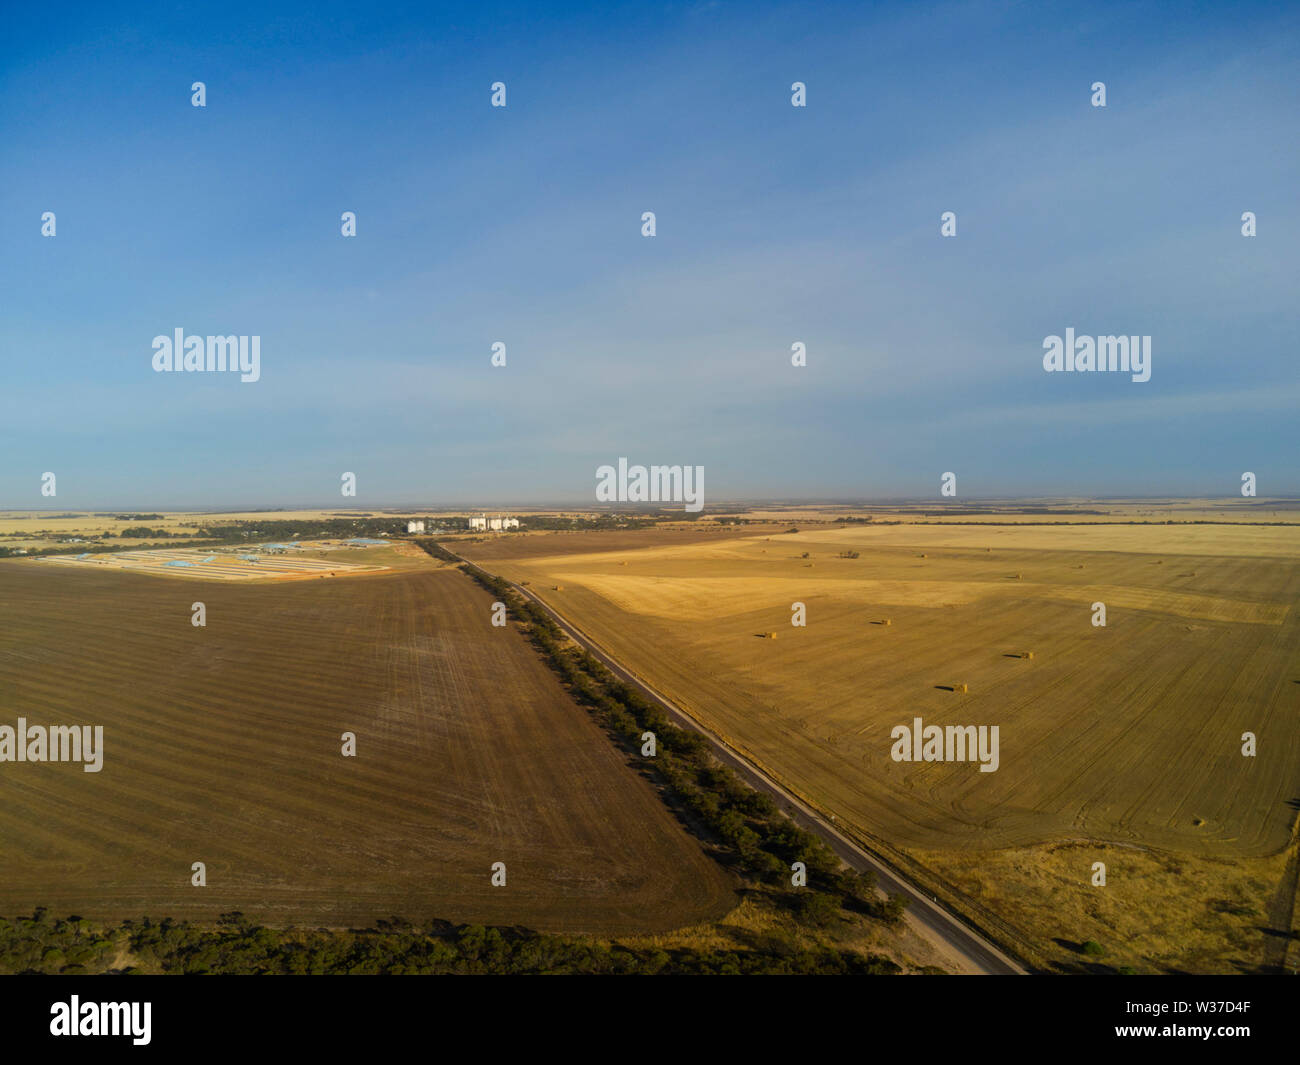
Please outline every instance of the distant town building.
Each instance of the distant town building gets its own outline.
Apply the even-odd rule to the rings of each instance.
[[[519,519],[496,516],[490,518],[485,514],[478,517],[472,517],[468,518],[470,531],[502,531],[520,528]]]
[[[407,533],[425,533],[425,521],[418,521],[412,520],[407,522]]]

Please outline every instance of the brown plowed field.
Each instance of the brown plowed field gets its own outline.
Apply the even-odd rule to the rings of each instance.
[[[79,764],[0,764],[0,913],[28,912],[36,905],[98,919],[146,915],[206,919],[235,908],[266,922],[338,926],[365,924],[387,916],[528,925],[541,930],[610,933],[665,930],[715,918],[735,904],[734,884],[677,822],[516,631],[490,627],[491,597],[450,567],[274,587],[162,581],[127,573],[78,571],[14,560],[0,565],[0,724],[103,724],[105,754],[101,773],[85,773]],[[191,862],[206,862],[208,887],[191,887]],[[357,758],[340,756],[342,732],[357,733]],[[191,626],[191,603],[206,603],[207,627]],[[507,886],[490,886],[491,865],[506,862]]]

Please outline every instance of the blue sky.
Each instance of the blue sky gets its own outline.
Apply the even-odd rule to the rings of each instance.
[[[95,5],[14,13],[0,50],[0,507],[593,502],[596,466],[615,461],[704,465],[708,499],[937,497],[941,472],[957,472],[959,496],[1235,495],[1245,469],[1258,474],[1260,495],[1299,494],[1300,20],[1294,5],[715,3],[644,5],[277,5],[170,5],[166,14]],[[1065,332],[1152,335],[1152,380],[1043,372],[1042,339]],[[152,338],[181,326],[189,333],[260,335],[262,378],[152,372]],[[357,473],[357,499],[339,498],[342,472]],[[40,497],[42,472],[57,473],[57,500]],[[790,107],[791,82],[806,82],[808,107]],[[507,108],[489,106],[491,83],[507,83]],[[342,211],[356,211],[358,236],[340,236]],[[189,105],[193,81],[207,83],[207,108]],[[57,213],[57,237],[40,236],[41,212]],[[957,212],[958,236],[939,236],[945,210]],[[507,343],[507,367],[489,365],[492,342]],[[641,212],[656,212],[658,235],[641,237]],[[1240,235],[1244,210],[1258,215],[1258,237]],[[808,366],[790,366],[792,342],[807,344]],[[1096,80],[1107,83],[1107,108],[1089,105]]]

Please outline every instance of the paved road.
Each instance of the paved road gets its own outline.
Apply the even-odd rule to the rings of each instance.
[[[570,638],[628,684],[662,708],[680,724],[704,736],[720,761],[737,771],[749,784],[791,808],[794,822],[820,836],[854,869],[875,871],[878,885],[887,892],[905,894],[910,900],[905,917],[923,937],[940,943],[961,958],[967,971],[978,974],[1024,974],[1024,968],[971,928],[937,904],[933,898],[839,832],[837,828],[669,700],[608,655],[598,644],[527,588],[508,581],[513,590],[540,606]],[[481,569],[477,563],[454,556]]]

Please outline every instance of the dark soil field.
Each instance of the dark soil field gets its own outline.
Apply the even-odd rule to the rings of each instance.
[[[169,916],[203,921],[236,909],[263,923],[353,927],[387,917],[526,925],[540,930],[615,934],[662,931],[717,918],[736,904],[734,882],[681,826],[514,629],[490,626],[491,597],[454,569],[430,567],[366,578],[250,586],[159,580],[126,572],[80,572],[15,560],[0,563],[0,725],[103,725],[103,771],[87,774],[80,764],[0,763],[0,914],[30,912],[35,906],[96,919]],[[206,862],[207,887],[191,886],[191,863]],[[344,731],[356,733],[356,758],[340,755]],[[191,625],[192,603],[206,604],[207,627]],[[489,883],[494,862],[506,863],[506,886]]]
[[[457,552],[481,562],[496,560],[558,555],[671,547],[782,533],[791,528],[791,524],[734,526],[684,523],[668,523],[647,529],[606,530],[542,531],[455,537],[438,537]]]

